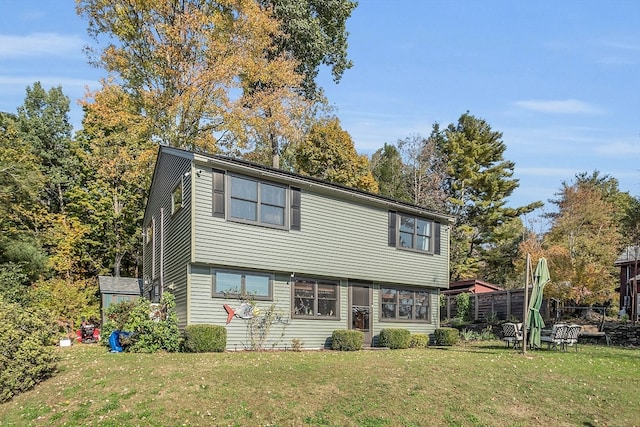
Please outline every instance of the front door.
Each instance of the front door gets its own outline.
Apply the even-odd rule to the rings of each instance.
[[[362,331],[364,334],[364,346],[370,347],[372,344],[371,304],[372,298],[372,286],[368,284],[356,283],[350,283],[349,287],[350,291],[349,295],[351,311],[350,312],[350,329]]]

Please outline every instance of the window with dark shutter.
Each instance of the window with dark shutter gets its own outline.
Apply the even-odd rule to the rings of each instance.
[[[437,222],[433,222],[433,232],[434,248],[433,250],[434,254],[439,255],[441,252],[440,244],[441,236],[441,224]]]
[[[291,204],[290,208],[291,210],[290,214],[291,218],[291,224],[290,228],[293,230],[301,230],[301,189],[292,187],[291,190]]]
[[[225,218],[225,194],[224,190],[225,186],[224,183],[225,171],[217,170],[213,169],[213,198],[212,202],[213,206],[213,216]]]
[[[389,211],[388,235],[388,245],[392,247],[396,247],[396,212],[392,211]]]

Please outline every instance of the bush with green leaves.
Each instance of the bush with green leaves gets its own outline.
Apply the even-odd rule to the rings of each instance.
[[[193,324],[185,327],[182,348],[185,352],[197,353],[210,352],[225,352],[227,341],[227,331],[225,327],[219,325],[205,324]]]
[[[37,307],[24,307],[15,303],[7,302],[0,294],[0,402],[8,401],[15,395],[33,388],[37,384],[52,376],[56,369],[57,356],[53,346],[57,338],[57,324],[47,310]]]
[[[405,349],[410,347],[411,341],[411,335],[410,331],[406,329],[396,328],[385,328],[380,331],[379,338],[378,342],[380,347],[386,347],[390,349]]]
[[[364,334],[362,331],[352,330],[335,330],[332,334],[331,348],[334,350],[347,351],[353,351],[362,350],[364,343]]]
[[[459,333],[458,329],[452,328],[439,328],[434,331],[434,337],[436,345],[445,346],[451,346],[457,344],[459,340]]]
[[[426,334],[412,334],[411,336],[411,340],[410,347],[413,348],[425,348],[428,346],[429,342],[429,336]]]
[[[159,304],[152,304],[149,300],[141,298],[131,301],[123,301],[109,306],[106,313],[108,321],[102,327],[103,344],[109,346],[109,337],[114,330],[129,332],[128,336],[120,335],[120,343],[123,347],[124,351],[140,353],[152,353],[162,350],[174,353],[180,349],[180,334],[177,324],[177,316],[175,312],[175,297],[170,292],[164,292]]]
[[[456,296],[455,301],[456,299],[457,316],[465,320],[469,320],[470,316],[470,294],[466,292],[462,292]]]

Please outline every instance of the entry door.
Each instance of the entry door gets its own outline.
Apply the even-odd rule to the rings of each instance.
[[[362,331],[364,334],[364,345],[370,347],[372,343],[372,315],[371,317],[372,286],[368,284],[356,283],[350,283],[350,296],[349,294],[351,308],[350,313],[350,329]]]

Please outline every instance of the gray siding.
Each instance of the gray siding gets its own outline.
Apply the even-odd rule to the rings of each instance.
[[[311,187],[302,187],[301,218],[301,231],[289,231],[244,224],[212,217],[212,177],[210,171],[204,170],[196,182],[195,211],[194,261],[198,263],[233,266],[270,271],[291,272],[307,275],[315,275],[440,288],[447,288],[448,282],[449,226],[443,224],[441,234],[441,255],[432,255],[396,249],[388,246],[388,208],[364,203],[356,199],[330,197]]]
[[[158,160],[143,224],[145,230],[150,222],[155,219],[154,237],[151,243],[144,245],[144,296],[148,298],[155,279],[158,283],[162,279],[164,290],[170,290],[176,296],[176,309],[180,325],[184,326],[188,321],[187,306],[187,269],[191,256],[192,188],[191,159],[163,152]],[[183,207],[172,214],[172,193],[181,180],[183,181]]]
[[[288,281],[290,275],[278,274],[275,277],[273,302],[257,300],[256,304],[263,315],[272,304],[280,319],[273,324],[264,348],[291,348],[292,339],[296,338],[302,340],[304,348],[311,349],[323,348],[335,329],[347,329],[347,289],[346,282],[341,282],[340,293],[340,316],[338,320],[331,320],[301,319],[291,318],[291,288]],[[225,325],[227,330],[227,349],[232,350],[242,350],[250,348],[250,338],[248,334],[247,321],[239,318],[234,318],[230,323],[226,324],[227,314],[222,305],[227,304],[234,308],[238,307],[241,302],[236,299],[212,298],[212,268],[200,266],[193,266],[191,281],[191,309],[190,324],[208,324]]]

